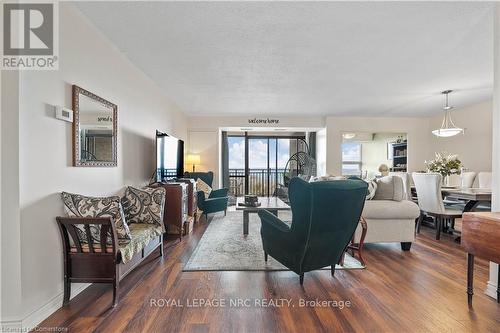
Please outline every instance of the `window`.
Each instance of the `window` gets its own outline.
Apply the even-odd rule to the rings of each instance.
[[[362,152],[361,143],[352,142],[342,143],[342,175],[352,175],[361,176],[362,165],[361,150]]]

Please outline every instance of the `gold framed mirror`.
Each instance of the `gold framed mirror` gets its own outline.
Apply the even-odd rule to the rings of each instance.
[[[110,102],[78,86],[73,85],[72,90],[72,99],[74,115],[73,128],[73,162],[74,166],[85,167],[113,167],[117,166],[117,105]]]

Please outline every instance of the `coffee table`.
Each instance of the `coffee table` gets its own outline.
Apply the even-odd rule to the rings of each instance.
[[[241,206],[238,204],[244,202],[244,197],[237,197],[236,211],[243,211],[243,234],[248,236],[249,230],[249,213],[257,213],[262,210],[267,210],[278,217],[278,211],[283,211],[290,210],[290,206],[277,197],[258,197],[258,201],[259,201],[261,205],[257,207]]]

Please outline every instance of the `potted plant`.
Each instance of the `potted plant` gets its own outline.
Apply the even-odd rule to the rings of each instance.
[[[427,168],[428,172],[432,172],[439,173],[443,176],[443,185],[449,185],[449,176],[453,174],[460,175],[461,171],[462,164],[457,155],[448,154],[444,153],[435,153],[435,159],[429,161],[425,161]]]

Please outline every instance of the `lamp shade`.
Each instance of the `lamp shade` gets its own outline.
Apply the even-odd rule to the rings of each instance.
[[[432,131],[433,134],[438,137],[451,137],[459,134],[464,133],[464,129],[456,126],[452,121],[450,111],[454,108],[448,104],[448,94],[452,92],[452,90],[447,90],[442,92],[445,96],[445,103],[443,108],[444,112],[444,117],[440,128]]]
[[[464,130],[461,128],[439,128],[441,129],[433,130],[432,132],[435,136],[442,137],[449,137],[457,135],[461,133],[464,133]]]
[[[198,154],[188,154],[186,160],[186,164],[191,165],[200,165],[200,155]]]

